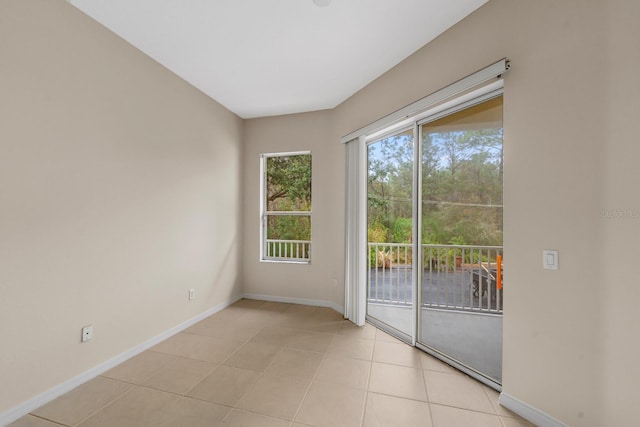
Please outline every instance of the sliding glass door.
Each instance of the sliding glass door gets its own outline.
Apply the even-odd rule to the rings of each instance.
[[[413,256],[414,190],[414,126],[409,129],[404,129],[373,140],[367,146],[367,232],[368,267],[367,314],[369,321],[377,324],[402,339],[411,341],[415,325],[413,284],[414,280]]]
[[[502,296],[502,194],[503,176],[502,97],[500,92],[492,92],[384,132],[367,139],[367,319],[378,326],[494,386],[501,384],[502,322],[503,301]]]
[[[419,126],[421,161],[420,169],[421,281],[418,316],[418,344],[427,350],[459,366],[480,373],[488,382],[501,383],[502,359],[502,292],[503,168],[502,97],[498,96],[438,118],[429,118]]]

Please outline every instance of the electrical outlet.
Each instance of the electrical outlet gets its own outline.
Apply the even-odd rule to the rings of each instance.
[[[82,334],[81,341],[84,342],[91,340],[93,336],[93,325],[89,325],[82,328]]]
[[[190,289],[189,292],[189,300],[194,300],[195,298],[195,289]]]

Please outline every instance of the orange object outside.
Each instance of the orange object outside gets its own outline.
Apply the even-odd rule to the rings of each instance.
[[[498,255],[496,259],[497,267],[497,288],[498,290],[502,290],[503,286],[502,285],[502,256]]]

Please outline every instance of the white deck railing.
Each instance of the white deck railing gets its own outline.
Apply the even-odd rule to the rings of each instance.
[[[420,298],[422,306],[436,308],[501,314],[503,305],[502,298],[502,291],[498,289],[502,284],[498,277],[498,269],[502,277],[501,265],[499,270],[497,262],[502,253],[502,246],[478,246],[428,245],[421,246],[422,252]],[[407,306],[413,304],[413,289],[412,282],[414,261],[412,244],[384,243],[369,243],[369,273],[368,300],[375,303],[401,305]]]
[[[267,239],[265,244],[266,246],[266,259],[272,260],[304,262],[310,260],[311,252],[311,241],[299,240],[279,240]]]

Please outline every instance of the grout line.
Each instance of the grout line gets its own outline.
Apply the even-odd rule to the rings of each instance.
[[[36,415],[32,413],[28,413],[28,414],[24,416],[26,417],[30,416],[47,422],[49,422],[59,426],[67,427],[71,427],[70,425],[61,423],[57,421],[44,417],[45,416]]]
[[[223,366],[220,364],[215,364],[215,366],[208,372],[204,375],[200,381],[198,381],[192,386],[185,391],[183,395],[185,397],[193,398],[192,396],[188,396],[189,393],[193,391],[196,387],[206,380],[209,376],[213,374],[213,372],[217,370],[220,366]]]
[[[243,409],[235,407],[229,407],[230,409],[229,413],[219,422],[224,424],[224,422],[229,416],[233,411],[239,412],[243,412],[249,414],[256,415],[262,417],[280,421],[288,422],[290,425],[294,423],[294,421],[272,415],[268,415],[263,413],[256,412],[248,409]],[[228,406],[224,405],[218,404],[219,405],[228,407]],[[207,402],[210,403],[212,402]]]
[[[301,399],[295,412],[291,420],[291,423],[297,422],[296,419],[299,414],[304,403],[309,393],[310,389],[313,384],[313,381],[309,381],[309,383],[306,389],[302,399]]]
[[[433,417],[432,405],[431,402],[429,393],[429,389],[427,385],[427,381],[423,367],[422,362],[422,357],[420,360],[420,368],[421,376],[423,380],[423,383],[425,390],[427,400],[427,404],[429,409],[429,416],[431,421],[431,425],[435,427],[435,421]]]
[[[130,389],[126,391],[119,396],[114,399],[110,402],[89,414],[89,415],[79,421],[76,425],[79,425],[100,412],[106,409],[114,404],[119,401],[134,390],[137,384],[127,383],[129,382],[117,380],[118,381],[133,385]]]
[[[369,360],[369,371],[365,388],[365,401],[362,409],[361,420],[361,426],[364,426],[365,419],[367,406],[369,398],[370,389],[371,381],[373,366],[373,360],[375,352],[376,343],[375,334],[374,335],[373,346],[371,356],[371,360]],[[377,330],[376,333],[377,335]]]
[[[432,405],[447,407],[466,411],[480,414],[494,416],[500,418],[498,414],[486,412],[469,408],[465,407],[456,406],[454,405],[435,402],[429,402],[431,406]]]
[[[384,396],[392,397],[397,399],[406,400],[419,403],[430,403],[430,402],[409,397],[400,396],[387,393],[383,392],[367,390],[367,393],[379,395]],[[445,406],[447,405],[442,405]]]

